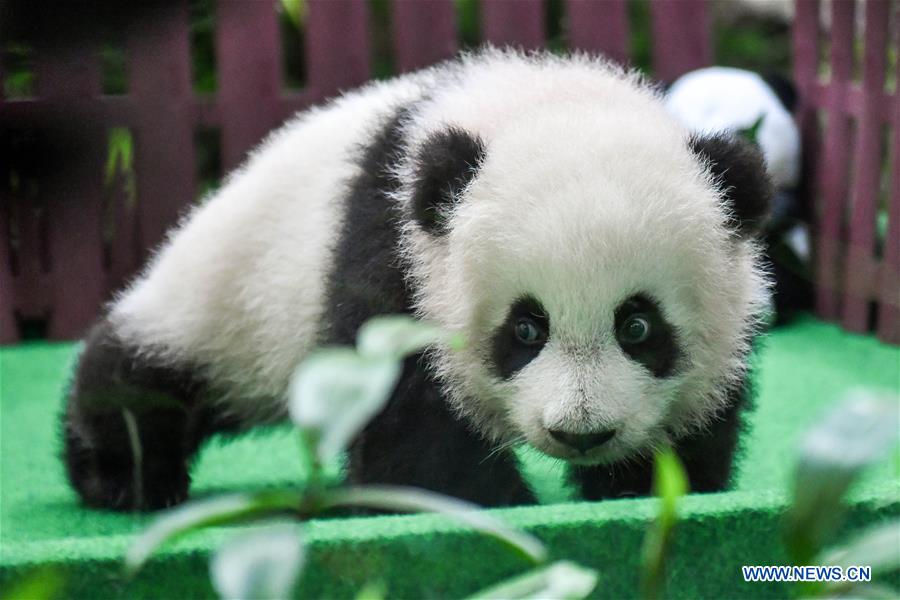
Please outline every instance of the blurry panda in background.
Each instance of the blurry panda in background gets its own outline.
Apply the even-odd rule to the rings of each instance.
[[[190,461],[204,440],[216,432],[237,432],[285,417],[288,382],[298,363],[317,345],[352,344],[361,325],[374,314],[412,313],[468,340],[462,351],[438,346],[409,360],[387,406],[352,443],[347,474],[353,482],[414,485],[491,506],[533,502],[510,446],[521,441],[570,464],[585,496],[593,499],[650,493],[653,450],[671,444],[684,462],[693,491],[714,491],[728,485],[746,395],[748,351],[768,295],[755,238],[767,217],[772,191],[759,150],[737,135],[692,136],[666,111],[660,96],[638,76],[595,58],[485,51],[392,80],[372,84],[296,116],[263,143],[217,193],[198,207],[173,231],[141,276],[115,300],[88,336],[74,377],[64,418],[65,458],[70,482],[87,505],[121,510],[155,509],[187,498]]]
[[[672,84],[666,95],[666,107],[692,131],[706,135],[722,132],[740,133],[758,143],[766,162],[767,170],[775,187],[772,215],[766,226],[764,240],[768,270],[772,272],[774,281],[773,302],[776,323],[786,322],[799,310],[812,308],[813,296],[810,268],[809,211],[798,200],[802,171],[801,136],[792,115],[796,104],[796,94],[790,81],[778,75],[762,76],[754,72],[728,67],[710,67],[687,73]]]

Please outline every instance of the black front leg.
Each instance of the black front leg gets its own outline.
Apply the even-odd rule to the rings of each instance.
[[[199,399],[204,386],[188,368],[180,368],[146,356],[121,341],[108,322],[103,321],[92,329],[86,340],[71,387],[63,420],[64,458],[70,482],[86,505],[117,510],[152,510],[182,502],[188,495],[190,461],[203,440],[216,431],[230,429],[235,425],[226,422]]]
[[[745,405],[749,388],[736,390],[730,395],[728,407],[708,429],[674,441],[674,450],[684,465],[692,492],[714,492],[726,489],[730,481],[734,456],[741,427],[741,412]],[[650,495],[652,486],[653,470],[652,460],[643,458],[610,465],[591,467],[577,467],[572,470],[573,477],[581,487],[584,498],[591,500]]]
[[[428,373],[420,357],[412,357],[405,362],[403,375],[387,407],[367,427],[355,441],[350,452],[349,479],[354,484],[387,484],[419,487],[486,506],[499,506],[535,503],[535,498],[520,476],[515,455],[509,450],[495,452],[493,447],[452,413],[441,393],[439,386]]]

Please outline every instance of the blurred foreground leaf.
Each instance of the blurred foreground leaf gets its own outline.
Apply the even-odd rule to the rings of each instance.
[[[894,519],[885,523],[872,527],[857,535],[846,544],[823,553],[815,560],[816,564],[841,566],[844,570],[852,566],[871,566],[872,577],[895,572],[900,570],[900,519]],[[856,596],[858,585],[851,582],[831,582],[824,587],[825,591],[832,595],[851,592]],[[900,598],[900,592],[887,588],[865,587],[866,590],[881,597]],[[891,595],[883,596],[883,591],[888,591]]]
[[[429,346],[444,340],[450,341],[452,346],[458,346],[458,340],[448,340],[449,336],[439,328],[433,325],[417,320],[405,315],[385,315],[371,318],[360,328],[357,340],[357,348],[360,355],[373,358],[392,358],[396,360],[401,360],[405,357],[420,351]]]
[[[856,392],[845,402],[835,408],[817,425],[810,430],[803,440],[794,481],[793,502],[785,520],[785,543],[790,557],[795,564],[808,564],[821,549],[828,536],[838,524],[843,510],[843,497],[852,483],[865,468],[886,456],[895,445],[900,434],[900,413],[896,400],[883,400],[868,393]]]
[[[381,582],[369,582],[359,591],[355,597],[355,600],[385,600],[387,597],[386,586]]]
[[[560,561],[507,580],[473,595],[470,600],[502,599],[507,600],[579,600],[587,597],[597,584],[597,572],[567,561]]]
[[[847,583],[845,587],[829,586],[825,586],[820,595],[831,598],[839,597],[843,598],[863,600],[896,600],[900,595],[897,590],[885,585],[874,583]]]
[[[660,508],[656,521],[649,527],[645,537],[642,553],[641,580],[641,594],[643,598],[653,599],[662,597],[665,581],[665,560],[671,544],[674,528],[678,518],[678,506],[680,498],[688,492],[688,480],[680,460],[672,449],[656,453],[653,484],[654,494],[660,498]]]
[[[370,319],[360,329],[357,341],[357,351],[350,348],[326,348],[313,353],[298,368],[293,378],[290,393],[290,413],[293,421],[303,429],[307,440],[313,440],[317,457],[320,463],[327,463],[334,459],[386,404],[401,374],[403,358],[447,337],[440,329],[404,315],[386,315]]]
[[[211,579],[219,596],[228,600],[240,600],[250,598],[264,600],[275,600],[291,597],[304,560],[304,550],[297,525],[284,524],[258,530],[235,537],[218,550],[210,564]]]
[[[384,406],[396,384],[401,372],[400,362],[391,359],[362,357],[350,348],[331,348],[318,351],[305,360],[296,371],[291,385],[289,410],[292,420],[306,432],[314,432],[317,443],[316,452],[321,463],[328,463],[340,454],[349,443]]]
[[[56,567],[40,567],[11,584],[0,597],[4,600],[51,600],[62,597],[62,592],[65,582],[64,577]]]
[[[496,538],[533,563],[540,563],[546,560],[547,552],[541,542],[536,538],[526,533],[517,531],[489,515],[477,505],[439,494],[419,489],[395,486],[373,486],[339,488],[328,493],[323,501],[326,506],[354,506],[382,510],[408,512],[431,512],[446,516],[468,526],[481,533]]]
[[[171,541],[191,531],[205,527],[240,522],[254,517],[297,511],[301,504],[302,498],[299,493],[285,492],[267,492],[256,494],[237,494],[218,497],[207,500],[193,501],[162,513],[157,520],[134,541],[127,551],[125,560],[127,573],[135,573],[156,549],[166,542]]]

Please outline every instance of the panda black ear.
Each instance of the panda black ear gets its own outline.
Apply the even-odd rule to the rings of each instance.
[[[766,170],[764,158],[756,145],[741,137],[734,135],[719,134],[707,137],[692,137],[689,143],[691,151],[707,163],[727,203],[727,210],[730,216],[729,225],[743,236],[752,236],[760,232],[768,216],[774,191],[773,186]]]
[[[432,134],[426,139],[417,158],[412,201],[412,217],[427,231],[439,235],[446,231],[445,224],[448,211],[455,204],[463,190],[476,175],[485,155],[485,146],[480,138],[455,126],[446,130]]]

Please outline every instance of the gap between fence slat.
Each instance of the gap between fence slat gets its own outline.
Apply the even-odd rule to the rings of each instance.
[[[108,247],[108,254],[104,256],[106,260],[106,288],[109,294],[122,289],[139,267],[144,253],[143,247],[140,242],[141,238],[137,199],[129,199],[124,188],[127,184],[127,175],[119,174],[108,182],[104,173],[104,201],[108,203],[104,208],[104,239]],[[108,233],[105,228],[111,225],[112,231]],[[134,200],[134,206],[128,205]],[[111,233],[111,238],[106,237]]]

